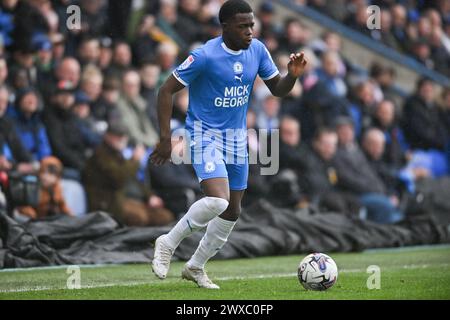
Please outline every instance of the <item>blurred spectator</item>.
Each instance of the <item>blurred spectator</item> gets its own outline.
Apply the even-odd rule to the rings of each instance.
[[[108,37],[103,37],[101,38],[100,39],[100,51],[98,61],[98,65],[101,70],[104,71],[108,69],[111,63],[113,54],[112,47],[112,39]]]
[[[376,128],[377,128],[383,132],[385,137],[385,149],[383,159],[388,163],[397,168],[401,167],[405,164],[406,158],[406,153],[409,149],[403,131],[396,120],[394,103],[389,100],[382,100],[376,107],[371,125]]]
[[[118,124],[113,124],[108,129],[104,136],[104,141],[95,151],[94,155],[89,159],[83,173],[83,179],[88,195],[89,211],[101,210],[109,213],[118,221],[126,225],[148,226],[151,225],[164,225],[174,220],[173,213],[164,208],[164,204],[161,198],[152,193],[136,180],[136,174],[138,170],[140,162],[146,151],[141,147],[135,148],[131,159],[127,160],[122,155],[123,150],[127,147],[128,141],[127,130],[125,126]],[[138,188],[141,192],[140,197],[132,198],[127,194],[130,184]]]
[[[89,154],[97,145],[101,143],[101,135],[104,131],[102,133],[102,128],[97,128],[97,125],[95,119],[91,114],[90,99],[86,94],[82,92],[78,92],[75,96],[75,101],[72,110],[75,115],[77,119],[77,126],[82,136],[84,142],[87,147],[86,153]]]
[[[152,60],[156,58],[156,49],[159,43],[163,41],[171,41],[169,36],[162,32],[158,26],[156,26],[156,18],[152,15],[145,15],[138,26],[136,38],[133,44],[133,51],[135,56],[135,60],[138,65],[140,65],[145,61]]]
[[[261,33],[260,31],[261,38],[266,39],[273,36],[277,36],[281,30],[279,30],[279,26],[276,23],[275,15],[276,11],[275,6],[269,1],[265,1],[261,3],[258,9],[257,16],[261,24]]]
[[[131,49],[128,43],[123,41],[116,41],[113,48],[113,53],[112,62],[110,66],[106,72],[108,76],[114,76],[120,78],[122,77],[123,73],[131,67],[132,60],[132,56]]]
[[[0,171],[17,171],[26,174],[34,172],[36,167],[32,162],[32,156],[26,150],[16,132],[16,129],[12,121],[5,117],[5,114],[8,106],[9,96],[9,90],[3,85],[0,89]]]
[[[314,123],[315,125],[312,129],[313,133],[317,126],[331,126],[335,118],[340,115],[349,115],[348,102],[346,99],[347,91],[347,87],[342,75],[339,74],[340,59],[337,53],[333,51],[327,51],[322,56],[322,66],[316,71],[317,81],[309,91],[305,92],[304,102],[306,110],[307,107],[309,112],[308,118],[302,118],[302,122]]]
[[[46,126],[51,145],[54,155],[60,159],[66,169],[65,173],[70,174],[70,178],[79,179],[79,175],[85,163],[88,147],[85,142],[81,131],[78,126],[78,121],[76,116],[73,112],[73,106],[75,102],[74,90],[75,88],[71,82],[67,81],[60,81],[54,93],[50,96],[51,105],[44,111],[44,122]]]
[[[159,130],[159,124],[157,114],[157,92],[158,88],[157,86],[160,74],[160,68],[157,64],[148,62],[142,65],[140,69],[140,75],[142,80],[141,89],[141,95],[145,100],[147,104],[146,107],[146,112],[148,116],[156,130]]]
[[[280,149],[279,153],[280,169],[290,169],[294,171],[298,177],[305,169],[305,155],[307,151],[305,144],[301,142],[300,123],[296,119],[286,116],[281,119],[280,124]]]
[[[129,129],[129,133],[133,144],[139,144],[152,147],[158,142],[158,135],[155,129],[146,113],[146,103],[140,94],[141,82],[139,73],[133,70],[129,70],[124,73],[122,79],[123,83],[121,96],[117,104],[119,112],[120,113],[124,123]]]
[[[396,115],[400,115],[401,111],[400,106],[402,102],[402,98],[398,94],[394,86],[395,79],[396,75],[395,68],[391,67],[384,66],[374,61],[370,67],[369,73],[370,77],[374,80],[374,85],[378,86],[381,91],[381,94],[384,99],[388,99],[395,102],[396,109],[395,111]]]
[[[446,142],[446,132],[440,119],[438,107],[435,102],[435,89],[434,84],[430,79],[422,78],[418,80],[415,92],[406,102],[403,109],[403,123],[402,127],[406,137],[412,149],[431,149],[444,150]]]
[[[6,60],[4,56],[0,55],[0,86],[2,86],[6,84],[6,81],[8,77],[8,65]]]
[[[199,38],[198,33],[198,29],[196,25],[196,21],[192,14],[197,14],[199,11],[191,12],[186,10],[188,6],[184,5],[184,9],[180,10],[185,14],[179,15],[177,9],[177,0],[160,0],[160,10],[157,19],[157,24],[165,34],[169,36],[182,50],[187,50],[190,43],[194,42]]]
[[[311,146],[305,154],[305,167],[300,178],[300,182],[303,187],[302,189],[306,194],[310,202],[319,206],[320,209],[354,215],[358,213],[361,206],[356,196],[348,192],[343,192],[337,189],[338,177],[332,161],[337,151],[338,139],[336,132],[330,128],[321,127],[315,134]]]
[[[368,127],[375,109],[376,101],[374,93],[375,89],[373,83],[369,80],[365,80],[356,85],[352,90],[352,94],[350,107],[350,111],[353,121],[355,132],[357,137],[359,137],[363,129]]]
[[[362,151],[355,140],[355,132],[353,122],[350,118],[344,117],[338,117],[336,120],[336,126],[339,142],[338,150],[336,154],[335,161],[338,178],[339,187],[345,190],[356,194],[373,193],[383,194],[386,190],[385,186],[376,173],[372,169]]]
[[[392,29],[392,17],[390,11],[386,9],[382,9],[380,13],[380,30],[374,30],[371,35],[375,39],[396,50],[400,50],[400,47],[395,36],[391,33]]]
[[[172,72],[177,59],[178,51],[177,47],[171,42],[163,42],[158,46],[157,51],[157,61],[161,69],[161,71],[157,86],[159,88],[162,84]]]
[[[406,32],[407,20],[407,13],[406,8],[400,4],[396,4],[391,7],[392,23],[392,28],[391,30],[392,34],[403,51],[405,51],[408,49],[407,46],[408,36]]]
[[[268,92],[262,101],[261,111],[257,115],[257,127],[261,129],[266,129],[270,131],[279,127],[279,119],[280,103],[280,99],[274,96]]]
[[[18,92],[15,103],[15,107],[11,108],[11,117],[18,135],[24,147],[32,156],[34,161],[39,161],[46,157],[50,156],[52,152],[44,123],[42,122],[40,113],[38,109],[39,105],[39,99],[36,91],[32,88],[27,88]]]
[[[98,38],[93,37],[89,37],[85,36],[81,41],[78,47],[78,53],[79,61],[82,66],[89,64],[99,65],[100,53],[100,42]]]
[[[107,28],[109,23],[108,19],[108,15],[106,15],[106,1],[102,0],[80,0],[81,14],[81,19],[82,29],[83,33],[87,34],[91,36],[97,36],[105,34],[108,30]]]
[[[63,169],[62,163],[55,157],[50,156],[42,159],[39,172],[39,201],[36,207],[32,207],[30,206],[17,208],[18,212],[32,219],[37,219],[44,218],[48,216],[63,214],[70,216],[73,216],[73,214],[67,205],[62,192],[61,180]]]
[[[175,130],[180,128],[184,128],[185,121],[188,108],[189,104],[189,94],[188,90],[185,89],[180,91],[175,94],[174,99],[173,110],[171,122],[171,130]]]
[[[306,147],[301,138],[300,127],[300,123],[295,119],[285,115],[280,121],[280,136],[279,159],[279,171],[277,175],[271,178],[270,183],[271,188],[269,193],[271,201],[278,206],[285,207],[292,207],[302,205],[303,196],[300,187],[299,177],[304,170],[304,166]]]
[[[403,213],[397,209],[398,199],[387,197],[387,189],[380,177],[370,164],[355,140],[355,135],[353,123],[351,118],[341,117],[336,119],[336,124],[339,143],[339,147],[334,160],[338,181],[337,185],[340,190],[349,192],[358,197],[362,204],[367,210],[367,214],[362,217],[381,223],[392,223],[397,222],[403,219]]]
[[[447,141],[449,144],[450,140],[450,87],[448,87],[443,90],[442,95],[442,102],[440,106],[440,118],[442,121],[446,129],[447,133]]]
[[[91,109],[91,113],[95,120],[97,129],[100,132],[105,132],[108,125],[120,119],[120,114],[116,104],[119,100],[121,87],[120,80],[114,77],[107,77],[103,83],[101,95],[97,101],[92,104]]]
[[[288,18],[285,22],[284,26],[284,30],[281,37],[280,42],[280,50],[288,53],[297,52],[299,48],[300,48],[308,44],[311,36],[309,28],[305,25],[297,18]]]
[[[27,86],[37,86],[37,69],[34,62],[34,56],[36,51],[30,44],[23,47],[18,47],[13,50],[12,56],[13,60],[10,68],[10,72],[13,78],[15,74],[24,71],[27,83]]]
[[[369,163],[388,189],[388,194],[396,194],[399,186],[399,181],[398,177],[399,173],[399,168],[388,163],[382,158],[385,152],[386,138],[382,131],[376,128],[368,128],[364,133],[362,137],[362,148]]]

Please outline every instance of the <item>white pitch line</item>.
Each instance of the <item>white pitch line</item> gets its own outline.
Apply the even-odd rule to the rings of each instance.
[[[260,279],[279,278],[296,277],[298,273],[277,273],[273,274],[265,274],[242,276],[236,276],[218,277],[214,280],[220,281],[243,280]],[[80,288],[83,289],[104,288],[118,286],[124,286],[128,287],[148,284],[161,283],[161,280],[154,280],[127,282],[121,282],[97,284],[85,285]],[[69,290],[69,289],[61,287],[36,286],[31,288],[26,287],[10,289],[0,289],[0,293],[8,293],[31,292],[37,291],[58,290]],[[383,268],[380,270],[407,269],[423,269],[431,266],[446,267],[450,267],[450,264],[445,263],[431,265],[427,264],[417,265],[404,265],[397,268]],[[365,269],[340,269],[338,273],[350,273],[365,272]],[[166,282],[180,281],[182,279],[168,278]],[[78,289],[72,289],[75,290],[80,290]]]

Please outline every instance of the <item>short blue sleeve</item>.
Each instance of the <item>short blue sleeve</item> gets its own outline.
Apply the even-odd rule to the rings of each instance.
[[[184,85],[187,86],[203,71],[205,65],[206,59],[205,53],[202,47],[197,49],[193,50],[183,63],[178,66],[172,73],[177,80]]]
[[[260,43],[260,66],[259,64],[258,74],[261,78],[264,81],[272,79],[274,77],[279,74],[278,68],[275,65],[269,52],[263,43]]]

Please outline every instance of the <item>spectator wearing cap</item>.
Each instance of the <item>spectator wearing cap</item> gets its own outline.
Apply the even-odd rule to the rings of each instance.
[[[48,36],[42,33],[38,33],[32,38],[33,45],[37,51],[36,57],[36,61],[38,84],[40,86],[50,82],[52,78],[52,73],[54,65],[53,57],[52,44]]]
[[[26,150],[16,132],[16,130],[13,122],[5,116],[6,110],[8,106],[9,98],[9,91],[5,86],[1,86],[0,89],[0,171],[9,171],[14,170],[23,173],[31,173],[37,168],[33,165],[31,154]]]
[[[102,143],[89,159],[83,172],[83,182],[88,195],[89,211],[100,210],[110,213],[118,222],[128,225],[146,226],[151,225],[165,225],[174,220],[173,214],[165,208],[162,200],[136,180],[136,175],[141,161],[145,154],[145,150],[141,145],[135,148],[130,159],[124,158],[123,153],[128,144],[128,130],[121,122],[111,124],[105,134]],[[134,185],[141,193],[135,194],[133,199],[129,195],[129,185]]]
[[[36,66],[34,61],[34,57],[37,50],[30,44],[27,44],[20,47],[16,47],[13,49],[12,58],[13,56],[12,64],[10,69],[11,77],[15,78],[16,73],[23,72],[25,75],[28,86],[36,86],[38,81],[37,75],[38,75]]]
[[[33,157],[33,161],[39,161],[52,154],[52,152],[46,129],[41,117],[39,109],[39,100],[37,92],[32,88],[28,88],[18,91],[15,102],[15,107],[11,109],[11,114],[10,116],[15,126],[18,135],[24,147]]]
[[[46,125],[49,138],[54,155],[61,160],[67,173],[70,173],[70,178],[79,179],[79,174],[84,166],[87,154],[88,148],[83,138],[83,135],[78,126],[78,121],[76,116],[73,112],[73,106],[75,102],[74,92],[75,88],[71,82],[62,80],[58,83],[55,92],[51,95],[50,100],[51,104],[44,112],[44,122]]]
[[[129,70],[124,73],[122,80],[122,90],[121,95],[117,104],[119,112],[122,118],[124,123],[129,129],[130,137],[135,144],[141,144],[148,147],[154,147],[158,140],[158,135],[155,129],[146,113],[146,103],[140,94],[141,82],[139,73],[133,70]]]

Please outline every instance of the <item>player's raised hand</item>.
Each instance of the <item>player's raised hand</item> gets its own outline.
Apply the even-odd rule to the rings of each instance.
[[[150,156],[150,162],[156,165],[161,165],[165,163],[170,160],[171,156],[172,147],[170,138],[166,139],[162,139],[156,146],[155,149]]]
[[[304,52],[300,52],[302,53],[295,53],[297,54],[292,53],[290,56],[290,60],[288,64],[288,71],[290,75],[296,78],[300,76],[303,72],[307,62],[306,58],[304,56]]]

